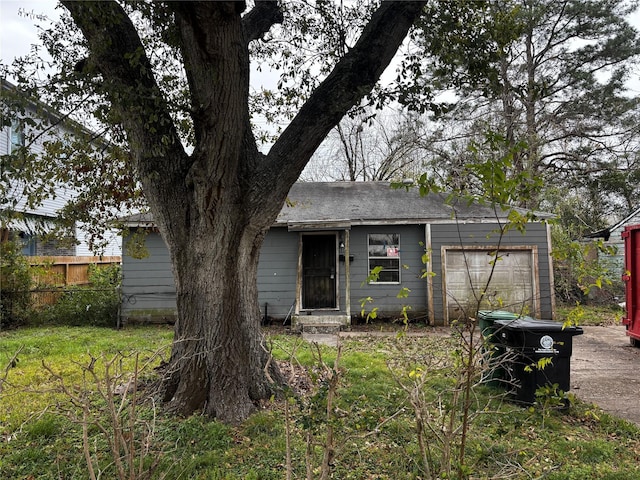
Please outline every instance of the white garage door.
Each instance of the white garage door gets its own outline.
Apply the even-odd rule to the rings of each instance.
[[[537,300],[537,273],[535,257],[537,252],[534,246],[524,249],[502,250],[496,261],[494,249],[463,250],[443,247],[443,279],[445,310],[448,316],[446,320],[451,321],[475,314],[478,300],[482,298],[480,309],[506,310],[535,316],[538,309]],[[485,290],[487,295],[481,295]]]

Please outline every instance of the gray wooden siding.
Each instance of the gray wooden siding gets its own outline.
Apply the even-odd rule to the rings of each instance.
[[[442,272],[441,246],[455,246],[463,244],[470,247],[477,246],[491,246],[500,244],[504,247],[528,245],[537,246],[538,252],[538,265],[540,296],[540,311],[538,316],[542,318],[552,318],[553,312],[552,303],[553,305],[552,294],[550,287],[549,253],[546,225],[537,223],[526,224],[526,236],[515,230],[509,231],[501,240],[495,224],[482,224],[478,223],[458,224],[431,224],[431,230],[433,270],[437,275],[433,278],[433,297],[436,322],[440,322],[444,317],[443,309]]]
[[[354,258],[350,266],[352,280],[351,285],[351,314],[359,314],[361,310],[360,299],[370,297],[374,300],[365,306],[366,313],[377,307],[380,315],[388,317],[399,317],[404,304],[412,307],[409,313],[412,317],[424,316],[427,309],[426,280],[420,278],[424,267],[422,263],[424,236],[424,225],[400,225],[396,226],[377,226],[355,227],[351,230],[350,239],[350,250]],[[401,284],[383,284],[365,283],[369,274],[368,267],[368,242],[367,235],[371,233],[398,233],[400,237],[400,263],[408,268],[401,268]],[[412,291],[407,298],[397,298],[398,293],[405,287]],[[344,282],[344,263],[341,261],[341,282]],[[341,305],[344,305],[344,288],[341,292]]]
[[[286,228],[272,228],[266,235],[261,251],[258,269],[258,284],[260,309],[264,316],[265,304],[268,304],[267,311],[268,315],[279,318],[284,318],[288,313],[295,300],[298,257],[298,233],[289,232]]]
[[[414,316],[423,315],[426,310],[426,295],[425,280],[420,279],[423,266],[421,260],[423,248],[419,242],[424,242],[424,227],[415,225],[403,226],[355,227],[350,231],[350,254],[353,258],[350,264],[351,282],[351,314],[356,315],[361,311],[360,298],[371,297],[374,301],[366,306],[367,312],[375,307],[384,316],[399,316],[404,305],[411,305],[410,315]],[[261,252],[258,274],[258,283],[260,307],[263,315],[266,303],[269,317],[284,318],[290,310],[296,298],[296,288],[299,240],[299,232],[290,232],[285,228],[272,228],[266,236]],[[401,270],[401,284],[366,284],[368,273],[368,252],[367,237],[368,233],[400,233],[400,262],[410,268]],[[339,296],[338,303],[340,312],[346,313],[345,285],[345,261],[340,261],[338,266],[339,278]],[[397,295],[403,286],[411,290],[409,298],[398,299]]]
[[[611,230],[609,239],[603,243],[607,246],[616,248],[616,253],[611,255],[600,252],[598,253],[598,257],[604,266],[608,266],[610,279],[615,282],[621,282],[621,277],[624,273],[624,265],[625,245],[621,235],[626,226],[640,224],[640,213],[630,218],[617,228]]]
[[[403,305],[411,305],[411,317],[425,318],[427,309],[427,279],[422,279],[425,225],[398,225],[394,226],[355,226],[350,230],[351,278],[351,314],[358,315],[361,309],[360,299],[370,297],[374,300],[366,306],[366,313],[375,307],[381,316],[399,317]],[[175,289],[168,252],[160,236],[152,232],[147,238],[149,257],[138,260],[127,255],[126,248],[123,257],[123,295],[122,316],[126,317],[141,312],[175,310]],[[295,300],[299,242],[299,232],[289,232],[286,228],[274,227],[267,233],[263,246],[258,267],[258,285],[260,306],[263,316],[266,303],[269,317],[283,318],[288,314]],[[456,246],[463,242],[467,247],[495,245],[499,242],[495,224],[470,223],[466,224],[431,224],[431,229],[433,281],[434,320],[440,324],[444,318],[443,309],[441,245]],[[398,233],[400,237],[400,262],[408,267],[401,270],[401,284],[367,284],[368,268],[367,233]],[[541,318],[552,318],[553,304],[550,285],[549,254],[546,225],[540,224],[528,224],[525,236],[516,231],[509,232],[501,241],[503,246],[537,245]],[[345,284],[345,262],[339,261],[339,306],[342,313],[346,313]],[[411,291],[408,298],[396,298],[403,286]]]
[[[124,239],[125,248],[123,253],[122,270],[122,316],[124,317],[150,314],[153,311],[168,311],[176,309],[175,285],[168,250],[160,235],[156,233],[149,233],[146,238],[145,244],[149,254],[146,258],[140,259],[133,258],[129,255],[126,248],[127,238]]]

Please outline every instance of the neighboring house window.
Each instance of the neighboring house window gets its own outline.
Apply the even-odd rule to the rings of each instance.
[[[12,120],[10,128],[10,153],[12,153],[18,149],[25,146],[25,140],[24,127],[22,122],[17,120]]]
[[[37,241],[36,237],[27,233],[22,232],[18,235],[22,244],[22,254],[26,256],[36,256],[36,249]]]
[[[371,283],[400,283],[400,235],[391,233],[393,234],[368,234],[368,250],[369,272],[371,273],[375,267],[381,267],[377,280],[372,280]]]

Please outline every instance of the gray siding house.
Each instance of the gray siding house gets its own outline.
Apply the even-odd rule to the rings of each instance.
[[[499,232],[508,212],[461,201],[456,207],[447,203],[446,195],[432,194],[422,197],[416,188],[391,189],[389,182],[333,182],[329,183],[296,183],[291,190],[287,202],[266,237],[261,251],[258,275],[259,301],[263,316],[280,321],[291,319],[298,326],[335,322],[346,326],[365,309],[365,316],[374,309],[379,317],[400,318],[404,309],[411,318],[435,324],[447,324],[474,314],[480,292],[485,292],[481,307],[522,312],[541,318],[554,318],[553,284],[549,228],[543,221],[529,222],[524,233],[512,229],[502,236]],[[170,320],[175,316],[175,291],[167,250],[149,215],[136,215],[126,221],[131,234],[140,228],[147,232],[146,245],[149,255],[139,259],[133,258],[126,247],[123,255],[122,322]],[[125,237],[124,245],[133,237]]]

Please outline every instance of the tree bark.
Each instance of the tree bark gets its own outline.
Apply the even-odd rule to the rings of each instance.
[[[269,24],[282,19],[273,2],[258,3],[259,15],[250,13],[241,17],[241,2],[172,2],[168,4],[176,28],[190,92],[195,146],[190,156],[184,151],[140,38],[124,10],[115,2],[79,2],[67,0],[62,1],[87,39],[93,63],[104,78],[104,93],[122,120],[147,201],[170,252],[176,285],[178,314],[171,359],[164,379],[164,399],[171,410],[185,416],[199,409],[228,423],[242,422],[255,409],[255,402],[275,394],[284,380],[268,357],[261,334],[257,286],[257,269],[262,239],[278,214],[291,187],[319,144],[347,111],[370,91],[420,13],[424,2],[384,2],[363,32],[360,40],[319,87],[266,156],[259,153],[250,127],[249,100],[249,43],[267,29]]]
[[[262,237],[251,228],[243,229],[236,226],[228,230],[218,229],[193,240],[188,249],[172,248],[178,295],[177,299],[179,315],[175,328],[176,333],[170,366],[165,379],[166,383],[164,398],[171,410],[181,414],[188,414],[195,410],[204,409],[205,413],[220,420],[232,423],[245,418],[253,411],[255,401],[267,398],[276,393],[284,381],[274,363],[270,362],[262,340],[256,282],[258,258]],[[236,211],[228,210],[228,220],[236,215]]]

